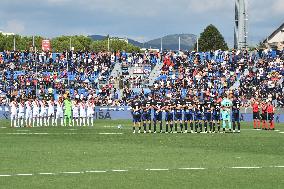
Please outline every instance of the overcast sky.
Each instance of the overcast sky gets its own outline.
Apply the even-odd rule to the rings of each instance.
[[[18,34],[31,35],[40,35],[48,37],[52,37],[60,35],[68,35],[81,34],[85,35],[98,34],[133,38],[142,42],[169,34],[187,33],[198,34],[203,31],[204,27],[211,23],[217,26],[229,44],[233,41],[234,0],[75,0],[46,0],[42,1],[38,0],[1,0],[0,11],[0,30],[7,32],[13,32]],[[256,43],[265,38],[283,23],[284,19],[284,0],[249,0],[249,43]]]

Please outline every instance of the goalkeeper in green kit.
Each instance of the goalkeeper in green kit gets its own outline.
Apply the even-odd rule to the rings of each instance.
[[[64,126],[67,126],[67,119],[68,121],[68,125],[71,126],[73,125],[71,125],[72,119],[71,120],[72,114],[72,102],[71,102],[69,94],[65,94],[64,97],[64,103],[63,101],[64,105]]]
[[[222,108],[221,111],[222,118],[223,124],[223,132],[227,131],[226,130],[227,123],[228,123],[229,131],[231,132],[232,127],[231,118],[231,109],[232,105],[233,105],[231,100],[229,98],[225,97],[221,103]]]

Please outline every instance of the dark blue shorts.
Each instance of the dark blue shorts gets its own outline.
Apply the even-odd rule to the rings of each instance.
[[[184,114],[184,121],[191,121],[195,118],[194,117],[193,113],[190,113],[188,112]]]
[[[165,121],[170,122],[168,121],[173,121],[174,116],[173,113],[169,113],[167,112],[165,117]]]
[[[206,112],[204,115],[204,120],[207,121],[211,121],[212,120],[212,116],[211,112]]]
[[[142,116],[142,120],[145,121],[150,121],[151,119],[151,114],[147,113],[144,113]]]
[[[134,123],[141,122],[141,114],[133,114],[133,121]]]
[[[155,112],[153,121],[162,121],[162,112],[158,112],[160,113],[156,113]]]
[[[213,120],[215,121],[219,121],[221,120],[220,116],[221,118],[221,114],[218,112],[219,113],[215,112],[213,114]]]
[[[202,113],[196,113],[195,119],[196,121],[200,121],[203,120],[203,117]]]
[[[175,115],[175,121],[182,121],[182,112],[176,112]]]
[[[240,122],[240,113],[238,112],[233,112],[232,115],[232,121],[235,122]]]

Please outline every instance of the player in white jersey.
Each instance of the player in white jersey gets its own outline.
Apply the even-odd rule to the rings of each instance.
[[[11,127],[16,127],[17,121],[17,110],[18,112],[17,107],[17,103],[15,99],[12,99],[14,100],[10,103],[11,113]]]
[[[52,123],[51,124],[53,127],[55,122],[55,120],[54,122],[55,116],[54,111],[55,113],[54,104],[55,106],[54,101],[53,99],[52,99],[48,101],[48,124]]]
[[[26,127],[31,127],[32,125],[32,116],[33,118],[32,111],[32,104],[31,99],[30,99],[26,101],[25,104],[26,111],[25,114],[25,121]]]
[[[44,125],[46,114],[45,102],[46,101],[42,100],[38,103],[40,103],[40,126],[42,127]]]
[[[24,125],[25,108],[25,104],[23,99],[20,99],[20,103],[18,103],[18,118],[17,116],[18,120],[18,126],[23,127]]]
[[[86,126],[86,105],[84,100],[83,100],[79,103],[80,113],[80,126]]]
[[[59,97],[59,100],[55,103],[57,108],[56,109],[56,126],[58,126],[58,119],[60,119],[60,125],[63,126],[64,126],[63,121],[63,116],[64,118],[63,113],[63,102],[61,97]]]
[[[39,107],[40,109],[39,100],[38,102],[37,98],[32,102],[33,112],[33,127],[35,127],[35,122],[36,124],[36,126],[39,127],[40,120],[39,113]]]
[[[79,126],[79,106],[78,101],[76,98],[72,103],[73,120],[72,121],[73,126],[75,126],[75,119],[76,121],[76,126]]]
[[[94,107],[95,109],[94,101],[91,99],[90,99],[87,104],[87,125],[90,126],[94,126]]]

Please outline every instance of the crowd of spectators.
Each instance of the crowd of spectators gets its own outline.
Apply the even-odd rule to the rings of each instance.
[[[28,97],[51,95],[55,97],[69,91],[72,97],[80,96],[80,98],[87,98],[91,96],[97,99],[97,105],[106,106],[118,106],[127,105],[130,99],[137,95],[144,99],[146,94],[151,95],[157,94],[162,98],[166,97],[175,98],[179,97],[183,98],[189,95],[193,95],[202,99],[207,96],[214,98],[221,97],[224,93],[229,91],[234,94],[239,95],[242,100],[242,106],[246,107],[250,106],[251,100],[256,98],[272,100],[275,106],[280,107],[284,107],[283,86],[283,78],[284,74],[283,61],[283,52],[276,52],[269,50],[262,51],[258,50],[250,52],[246,50],[240,51],[218,51],[205,52],[201,53],[195,52],[181,52],[165,51],[160,53],[147,51],[143,53],[107,52],[67,52],[57,53],[43,52],[35,53],[26,51],[22,52],[14,52],[4,51],[0,56],[0,96],[1,100],[15,96]],[[161,74],[151,87],[148,81],[150,73],[157,64],[162,64]],[[116,63],[121,65],[122,74],[115,77],[109,77]],[[143,72],[139,74],[125,73],[134,68],[142,68]],[[135,88],[142,88],[138,93],[133,90]],[[145,73],[145,67],[150,68]],[[122,92],[120,96],[120,89]]]

